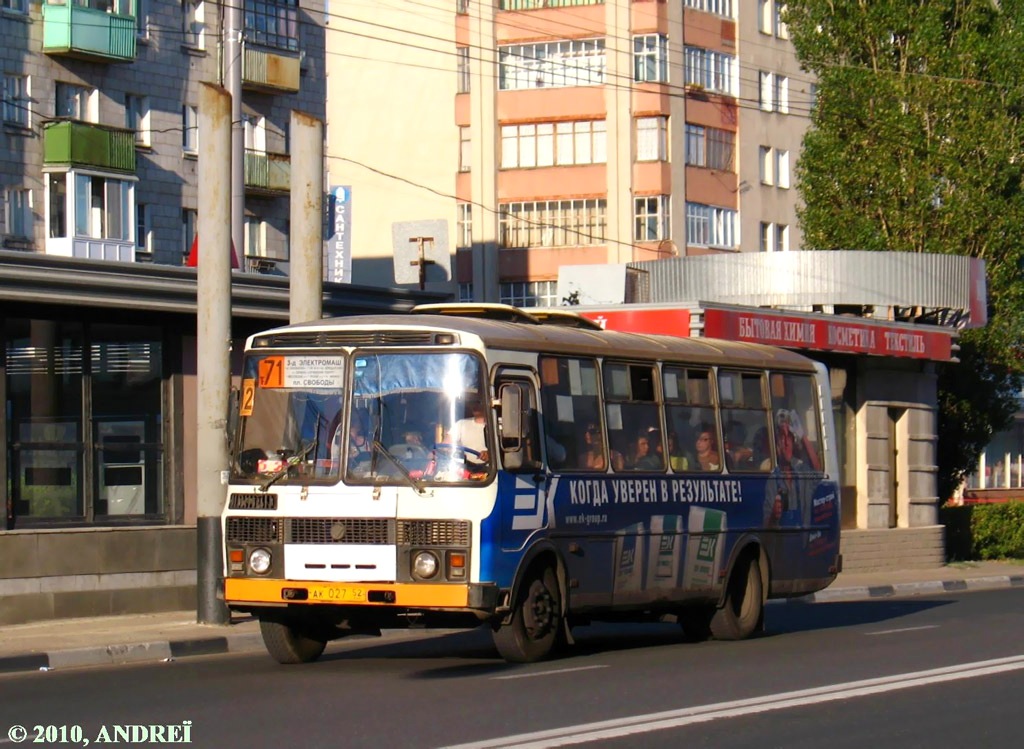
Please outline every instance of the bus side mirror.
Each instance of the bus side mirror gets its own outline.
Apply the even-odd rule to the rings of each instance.
[[[520,389],[517,385],[506,384],[501,387],[500,394],[500,400],[502,419],[502,441],[505,446],[512,449],[519,449],[522,436],[522,394]]]
[[[517,470],[522,467],[523,461],[523,402],[521,389],[516,384],[505,384],[500,387],[499,393],[501,412],[501,427],[500,440],[503,466],[508,470]]]

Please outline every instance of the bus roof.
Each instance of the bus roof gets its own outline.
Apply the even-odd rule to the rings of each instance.
[[[481,317],[462,314],[415,313],[405,315],[395,314],[349,316],[305,322],[268,330],[250,337],[250,347],[256,339],[268,339],[270,347],[299,348],[331,346],[355,346],[418,345],[404,337],[389,342],[385,336],[354,336],[350,338],[324,335],[336,331],[360,331],[367,332],[428,330],[475,336],[488,348],[587,356],[611,356],[624,359],[670,359],[709,364],[726,361],[735,366],[766,367],[812,370],[815,364],[807,357],[789,350],[765,345],[717,339],[629,333],[566,325],[564,320],[546,322],[542,317],[519,320],[512,316],[502,316],[489,313]]]

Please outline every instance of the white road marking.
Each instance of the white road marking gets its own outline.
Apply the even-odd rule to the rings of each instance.
[[[1020,670],[1024,670],[1024,655],[1010,657],[800,690],[759,697],[583,724],[456,745],[446,749],[542,749],[612,739],[717,720],[884,693],[899,690]]]
[[[607,668],[607,665],[591,665],[588,666],[560,669],[509,675],[492,677],[495,680],[507,680],[529,678],[576,672],[590,670]]]
[[[884,635],[931,629],[940,627],[938,625],[925,625],[920,626],[886,630],[864,633],[868,636]]]

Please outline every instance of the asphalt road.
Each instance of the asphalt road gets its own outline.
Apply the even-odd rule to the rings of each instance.
[[[1024,670],[1024,589],[1009,589],[912,598],[769,606],[768,634],[746,642],[685,644],[674,625],[602,625],[577,630],[578,643],[563,659],[514,667],[499,660],[485,631],[435,637],[331,645],[319,663],[283,668],[261,654],[213,656],[169,663],[16,674],[0,677],[0,749],[11,749],[22,725],[34,746],[83,746],[84,739],[121,738],[120,745],[142,745],[156,726],[165,726],[163,737],[187,737],[198,747],[347,747],[548,746],[569,742],[590,747],[859,747],[991,747],[1018,745]]]

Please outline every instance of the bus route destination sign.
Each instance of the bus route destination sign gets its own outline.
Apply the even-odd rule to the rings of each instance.
[[[261,360],[258,367],[258,384],[261,389],[339,389],[343,387],[343,358],[328,356],[268,356]]]

